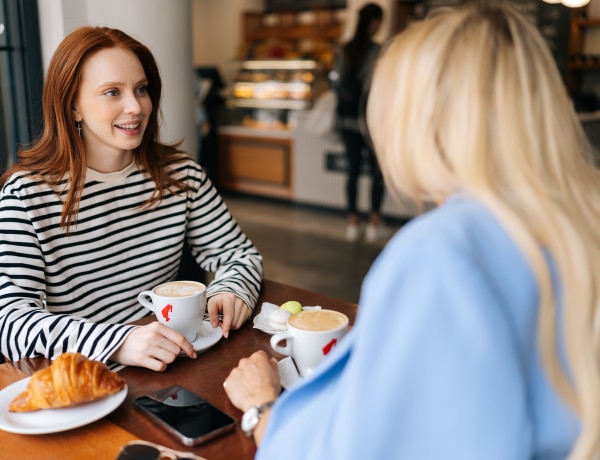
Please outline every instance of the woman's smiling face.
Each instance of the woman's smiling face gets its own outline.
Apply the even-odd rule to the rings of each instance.
[[[152,110],[152,103],[147,90],[148,81],[140,61],[132,51],[120,48],[109,48],[98,51],[87,59],[82,68],[80,85],[74,105],[74,118],[81,122],[82,130],[81,134],[86,146],[86,156],[90,167],[107,163],[126,166],[133,160],[133,150],[140,145]],[[106,169],[100,166],[99,170]]]

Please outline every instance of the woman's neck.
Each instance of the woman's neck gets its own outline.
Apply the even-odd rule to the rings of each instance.
[[[133,155],[132,151],[127,151],[121,155],[115,156],[107,155],[103,156],[95,155],[87,155],[87,167],[101,173],[108,173],[117,172],[122,170],[132,163],[133,159]]]

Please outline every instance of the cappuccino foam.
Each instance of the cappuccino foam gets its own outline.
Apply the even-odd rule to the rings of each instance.
[[[348,318],[343,314],[339,312],[331,310],[306,310],[291,316],[288,320],[288,324],[293,327],[299,329],[313,331],[325,331],[338,329],[347,325],[348,323]]]
[[[165,297],[186,297],[196,295],[203,292],[205,290],[205,286],[200,283],[180,281],[166,283],[159,286],[154,289],[155,294]]]

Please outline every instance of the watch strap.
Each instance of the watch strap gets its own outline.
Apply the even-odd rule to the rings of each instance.
[[[259,416],[263,414],[266,410],[272,407],[275,402],[276,401],[272,401],[264,403],[257,407],[259,415]]]
[[[244,429],[245,434],[249,437],[253,435],[253,432],[256,427],[257,426],[261,416],[270,408],[271,408],[276,401],[270,401],[257,406],[253,406],[245,412],[247,413],[250,411],[256,411],[256,418],[255,423],[251,426],[247,427],[247,429]]]

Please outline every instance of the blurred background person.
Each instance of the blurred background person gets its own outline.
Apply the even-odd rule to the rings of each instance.
[[[364,123],[364,110],[371,73],[382,46],[371,39],[378,31],[383,19],[383,10],[377,3],[367,3],[358,11],[358,20],[353,37],[338,50],[336,61],[336,72],[337,78],[332,85],[337,96],[336,117],[336,126],[344,146],[347,161],[346,198],[348,217],[346,236],[349,241],[357,241],[361,235],[360,220],[357,206],[358,184],[364,162],[371,177],[370,208],[365,234],[366,241],[375,241],[384,234],[381,222],[380,213],[384,190],[384,181]]]

